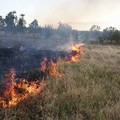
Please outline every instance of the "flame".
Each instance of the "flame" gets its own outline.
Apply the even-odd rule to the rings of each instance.
[[[27,80],[21,80],[15,81],[15,70],[12,68],[8,74],[6,74],[6,78],[7,77],[4,83],[6,87],[4,91],[3,89],[3,94],[1,98],[0,96],[0,107],[1,105],[4,109],[5,108],[13,106],[16,106],[19,102],[27,97],[31,94],[34,94],[32,95],[39,93],[41,91],[42,91],[43,88],[46,84],[39,81],[28,82]]]
[[[72,46],[71,50],[70,57],[67,61],[68,63],[73,62],[79,62],[79,57],[83,54],[84,54],[83,50],[80,48],[86,44],[82,43],[79,43],[81,44],[76,44]]]
[[[62,76],[64,74],[59,73],[56,68],[57,68],[57,64],[52,61],[54,60],[50,60],[49,65],[49,69],[48,67],[50,76]]]
[[[11,106],[15,106],[22,100],[26,98],[30,95],[34,95],[42,91],[45,86],[46,86],[46,82],[41,82],[40,80],[29,82],[29,81],[25,79],[21,79],[15,80],[15,74],[16,76],[15,69],[13,68],[4,76],[6,76],[6,80],[3,82],[2,83],[5,87],[5,89],[1,90],[0,91],[0,95],[1,95],[2,92],[2,96],[0,96],[0,105],[1,106],[4,108],[11,107]],[[57,63],[54,63],[52,59],[48,62],[48,61],[47,57],[44,57],[41,63],[40,73],[43,75],[42,78],[43,76],[42,80],[46,80],[46,75],[48,72],[50,76],[58,76],[60,77],[64,75],[60,73],[59,73],[57,69]],[[72,46],[70,54],[70,58],[66,60],[68,63],[73,62],[79,62],[79,57],[84,53],[82,49],[80,48],[85,45],[82,43],[80,44],[76,44],[73,46]],[[48,63],[48,65],[46,64]]]
[[[47,57],[44,57],[42,62],[41,63],[41,70],[42,72],[46,72],[47,70]]]
[[[25,79],[20,79],[16,81],[15,78],[15,68],[14,70],[13,68],[9,70],[11,71],[4,76],[6,76],[6,80],[4,82],[5,89],[2,92],[2,97],[0,97],[0,106],[4,107],[2,108],[12,107],[10,106],[15,106],[22,100],[26,98],[30,95],[32,95],[30,94],[34,95],[38,93],[41,92],[46,84],[46,82],[40,82],[40,80],[29,82]],[[47,59],[48,58],[44,57],[42,62],[41,63],[41,69],[40,69],[42,73],[46,73],[48,70],[51,76],[62,76],[62,74],[58,72],[56,68],[57,64],[56,64],[51,60],[50,59],[49,66],[47,66]]]

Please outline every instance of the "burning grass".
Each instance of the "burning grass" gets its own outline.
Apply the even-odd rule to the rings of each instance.
[[[46,84],[39,81],[35,81],[29,82],[28,81],[24,79],[25,80],[20,79],[16,81],[15,78],[15,71],[12,67],[12,69],[10,69],[10,72],[6,74],[6,79],[7,80],[3,81],[3,84],[5,88],[2,90],[1,91],[2,96],[0,98],[0,106],[4,108],[9,108],[7,107],[15,106],[22,100],[26,98],[31,94],[36,94],[42,91],[44,86],[46,85]]]
[[[81,57],[80,62],[75,63],[75,62],[68,64],[62,61],[57,62],[58,68],[61,73],[64,73],[64,77],[56,77],[50,76],[48,81],[47,86],[42,93],[38,93],[38,94],[34,96],[30,96],[26,99],[21,101],[15,107],[11,107],[0,111],[0,119],[7,119],[11,120],[16,119],[20,119],[27,120],[25,119],[35,120],[39,119],[48,120],[56,120],[54,119],[63,120],[91,120],[95,119],[102,120],[111,120],[109,119],[115,120],[120,119],[120,90],[119,92],[120,84],[120,53],[119,55],[120,47],[118,46],[100,46],[89,45],[85,47],[85,54]]]
[[[42,85],[41,84],[40,80],[38,80],[34,82],[33,81],[31,82],[27,82],[29,81],[25,79],[21,80],[20,79],[16,81],[15,78],[15,70],[12,68],[9,73],[5,74],[6,78],[7,79],[3,81],[4,83],[5,88],[2,90],[1,91],[2,96],[0,96],[0,106],[4,108],[10,107],[12,106],[16,106],[21,100],[26,98],[31,94],[36,94],[40,92],[46,84]],[[47,58],[48,57],[43,57],[43,60],[42,60],[39,74],[41,74],[41,80],[46,80],[48,76],[47,72],[48,74],[49,72],[49,76],[58,76],[60,77],[64,75],[60,73],[59,73],[56,68],[57,67],[57,63],[54,63],[52,59],[49,62]],[[70,58],[66,61],[68,62],[69,60],[69,64],[71,62],[78,62],[78,60],[82,52],[81,48],[79,48],[85,44],[77,44],[73,46],[72,49],[72,50],[70,54]]]

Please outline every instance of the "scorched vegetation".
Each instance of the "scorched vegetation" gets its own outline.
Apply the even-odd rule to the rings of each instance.
[[[4,109],[0,109],[0,120],[11,120],[119,120],[120,118],[120,89],[119,91],[120,85],[120,46],[111,46],[91,45],[86,45],[84,48],[85,54],[81,56],[79,62],[66,62],[61,59],[57,62],[58,68],[57,68],[60,72],[64,74],[64,76],[49,76],[47,81],[47,85],[45,87],[43,91],[33,96],[31,94],[27,99],[23,99],[20,103],[15,106]]]

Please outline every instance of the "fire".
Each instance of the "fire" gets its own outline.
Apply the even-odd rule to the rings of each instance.
[[[41,75],[41,79],[44,80],[47,78],[47,64],[48,60],[47,57],[44,57],[41,63],[41,69],[40,67]]]
[[[56,68],[57,68],[57,64],[55,63],[51,60],[50,59],[49,65],[49,69],[48,67],[50,76],[62,76],[64,74],[59,73]]]
[[[21,80],[15,81],[15,70],[13,69],[12,68],[8,74],[6,74],[6,79],[4,83],[5,87],[5,88],[2,92],[2,97],[0,97],[0,106],[3,106],[1,107],[6,108],[12,106],[16,106],[19,102],[27,97],[32,93],[32,94],[36,94],[40,92],[42,90],[45,85],[45,84],[39,82],[41,81],[37,81],[29,82],[26,80]]]
[[[13,68],[9,70],[11,71],[4,76],[6,76],[6,80],[4,82],[5,89],[2,92],[2,97],[0,97],[0,106],[4,107],[2,108],[12,107],[10,106],[15,106],[22,100],[26,98],[31,94],[33,95],[38,93],[43,90],[43,89],[46,84],[46,82],[44,81],[45,82],[40,82],[40,80],[36,81],[29,82],[25,79],[23,79],[15,80],[15,71]],[[48,58],[44,57],[42,63],[41,61],[41,66],[40,73],[42,76],[42,80],[47,80],[46,79],[46,75],[48,71],[51,76],[62,76],[62,74],[58,72],[56,68],[57,64],[55,64],[51,59],[48,66],[47,65],[47,59]]]
[[[10,106],[15,106],[22,100],[26,98],[30,95],[34,95],[42,91],[45,86],[46,86],[46,82],[44,81],[45,82],[39,80],[30,82],[29,81],[25,79],[21,79],[15,80],[15,74],[16,76],[15,69],[13,68],[4,76],[6,76],[6,80],[3,80],[5,81],[1,83],[5,88],[1,90],[0,91],[0,106],[4,107],[2,108],[12,107]],[[52,59],[48,62],[47,56],[46,58],[45,56],[40,64],[41,65],[40,72],[41,76],[41,80],[46,80],[49,73],[50,76],[58,76],[60,77],[64,75],[60,73],[57,70],[57,63],[54,63]],[[72,50],[71,50],[69,59],[67,59],[67,61],[68,63],[73,62],[79,62],[79,59],[80,55],[84,53],[82,49],[80,48],[85,45],[82,42],[81,44],[77,44],[73,46],[72,45]]]
[[[41,71],[45,72],[47,68],[47,57],[44,57],[42,62],[41,63]]]
[[[80,48],[85,45],[82,43],[78,44],[74,44],[76,45],[72,46],[71,50],[70,57],[67,61],[68,63],[73,62],[79,62],[79,57],[84,53],[82,49]]]

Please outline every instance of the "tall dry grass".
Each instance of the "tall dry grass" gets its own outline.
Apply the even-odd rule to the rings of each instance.
[[[29,98],[24,100],[19,104],[15,107],[0,110],[0,119],[3,120],[119,120],[120,118],[120,46],[111,46],[91,45],[86,45],[84,49],[85,49],[85,53],[80,59],[80,63],[75,63],[67,64],[62,61],[58,63],[58,70],[64,73],[64,77],[49,77],[47,85],[43,92],[35,96],[29,96]]]

